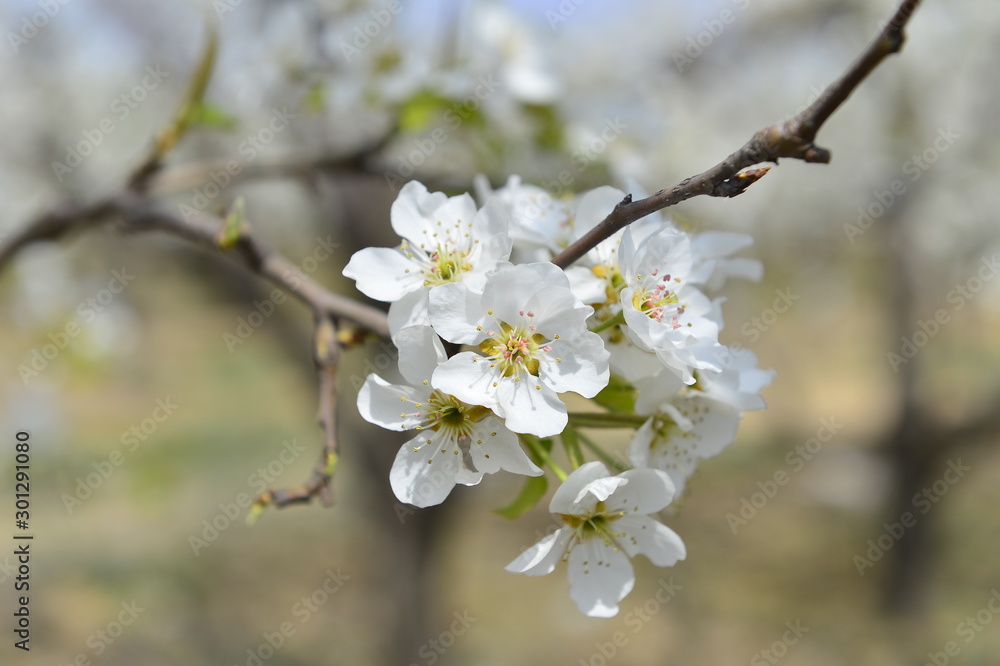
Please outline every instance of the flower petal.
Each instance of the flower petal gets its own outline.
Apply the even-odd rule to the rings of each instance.
[[[486,326],[485,313],[481,303],[482,296],[472,290],[464,283],[448,283],[432,289],[429,296],[431,324],[440,336],[451,342],[462,344],[475,344],[487,337],[483,330]]]
[[[390,305],[388,313],[388,322],[390,334],[393,338],[403,328],[415,326],[430,326],[429,314],[428,289],[422,287],[404,295]]]
[[[399,355],[398,368],[406,381],[416,386],[422,385],[424,381],[429,381],[438,365],[448,359],[440,339],[429,326],[413,326],[402,329],[394,336],[393,341],[398,349]]]
[[[473,352],[460,352],[437,367],[433,374],[431,382],[433,387],[451,395],[470,405],[480,405],[492,408],[498,404],[496,389],[492,384],[498,379],[498,373],[490,367],[488,359]]]
[[[508,571],[514,573],[522,573],[532,576],[546,575],[552,572],[565,553],[573,531],[565,527],[547,535],[534,545],[527,549],[504,568]]]
[[[426,420],[421,416],[416,416],[422,409],[416,405],[425,403],[431,392],[429,387],[414,387],[391,384],[377,375],[370,374],[359,391],[357,403],[360,415],[369,422],[384,428],[397,431],[411,430]]]
[[[591,538],[572,547],[569,556],[568,568],[570,585],[570,595],[582,612],[591,617],[612,617],[618,613],[618,602],[632,590],[635,580],[633,567],[625,553],[608,545],[599,538]]]
[[[461,455],[455,455],[452,448],[438,441],[433,435],[429,437],[422,434],[403,445],[397,454],[390,472],[390,484],[397,498],[401,501],[421,508],[439,504],[447,497],[458,481],[466,485],[474,485],[480,481],[484,475],[480,472],[471,472],[464,467]]]
[[[605,348],[603,339],[595,333],[587,332],[567,339],[554,340],[550,345],[553,350],[544,357],[540,375],[543,383],[558,393],[572,391],[590,399],[607,386],[610,376],[609,364],[610,354]]]
[[[401,237],[417,243],[422,242],[429,227],[429,222],[435,211],[445,204],[448,196],[440,192],[430,193],[423,184],[416,181],[412,181],[403,186],[398,197],[391,206],[390,216],[392,229]]]
[[[615,529],[625,533],[625,537],[620,538],[618,542],[630,558],[639,554],[645,555],[655,566],[672,566],[686,557],[686,549],[682,540],[675,532],[658,521],[648,516],[636,516],[623,516],[613,524]]]
[[[534,377],[527,375],[528,380],[514,381],[514,377],[503,378],[499,381],[496,396],[497,401],[496,410],[505,420],[507,427],[515,432],[532,434],[542,438],[561,433],[568,421],[566,406],[554,391],[542,383],[536,383]]]
[[[555,492],[549,506],[550,512],[556,514],[576,514],[578,509],[575,505],[580,494],[592,481],[610,476],[607,467],[601,461],[592,461],[582,465],[571,473]],[[584,512],[596,505],[596,500],[585,508]]]
[[[626,470],[618,478],[626,479],[628,483],[618,488],[606,502],[609,511],[623,511],[630,514],[644,515],[658,512],[667,506],[673,499],[675,490],[674,483],[666,473],[660,470],[647,468]]]
[[[372,248],[363,249],[355,253],[343,271],[343,275],[356,281],[357,289],[372,299],[389,302],[396,301],[405,294],[423,288],[424,276],[419,266],[397,248]]]
[[[470,438],[471,456],[476,469],[487,474],[494,473],[502,469],[512,473],[530,476],[540,476],[544,472],[535,465],[521,448],[517,435],[507,428],[500,419],[492,415],[488,415],[478,422]]]

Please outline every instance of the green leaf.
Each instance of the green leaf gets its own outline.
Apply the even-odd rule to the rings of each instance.
[[[188,83],[188,87],[175,115],[169,125],[163,129],[157,137],[154,148],[154,155],[160,159],[172,148],[183,135],[191,122],[191,117],[195,110],[203,105],[203,98],[213,73],[218,46],[218,34],[214,25],[209,25],[206,44],[196,69]]]
[[[237,118],[220,107],[215,105],[205,103],[201,103],[189,109],[188,114],[185,120],[185,125],[189,127],[194,126],[198,126],[216,128],[226,130],[230,130],[236,127],[238,123]]]
[[[560,150],[564,143],[563,123],[559,117],[554,105],[524,104],[523,108],[528,116],[534,123],[535,127],[534,138],[538,147],[550,150]]]
[[[609,384],[596,395],[593,401],[612,412],[630,414],[635,412],[636,391],[633,386],[620,377],[612,375]]]
[[[403,103],[399,111],[399,123],[401,130],[408,132],[418,132],[426,129],[437,116],[452,105],[451,101],[429,90],[422,90],[415,94]]]
[[[326,105],[326,91],[322,82],[317,82],[309,88],[302,102],[302,106],[303,110],[312,115],[318,115],[323,111]]]
[[[510,505],[494,511],[499,515],[510,520],[516,519],[534,507],[544,496],[548,487],[548,483],[545,476],[539,476],[537,477],[529,477],[526,481],[518,497]]]

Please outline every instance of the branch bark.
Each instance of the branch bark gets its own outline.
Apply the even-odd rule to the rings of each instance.
[[[600,243],[635,221],[696,196],[737,197],[767,172],[767,168],[744,170],[752,166],[767,162],[777,164],[780,158],[791,158],[816,163],[829,163],[831,156],[830,151],[815,144],[815,137],[823,124],[886,57],[901,50],[905,39],[904,27],[922,0],[904,0],[891,18],[858,59],[808,107],[790,119],[758,131],[747,143],[724,160],[708,170],[686,179],[672,188],[662,190],[644,199],[633,201],[631,195],[626,196],[605,219],[553,259],[554,264],[566,268]]]

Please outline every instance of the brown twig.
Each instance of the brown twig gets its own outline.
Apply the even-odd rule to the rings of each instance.
[[[113,198],[99,200],[90,204],[80,204],[67,201],[55,207],[0,242],[0,273],[17,253],[27,246],[40,241],[52,241],[75,232],[84,230],[101,223],[114,212]]]
[[[386,313],[379,309],[331,292],[298,270],[295,264],[273,249],[246,232],[238,240],[232,252],[246,267],[293,295],[319,315],[348,320],[381,337],[389,338]],[[124,194],[111,201],[111,209],[121,215],[130,230],[160,230],[186,239],[209,249],[218,250],[217,235],[223,223],[218,217],[202,213],[193,213],[183,217],[156,204],[145,196]]]
[[[320,458],[309,479],[303,486],[292,489],[270,489],[260,495],[254,505],[252,517],[269,505],[280,507],[309,502],[317,496],[324,505],[332,504],[331,480],[339,457],[336,413],[337,379],[340,345],[337,335],[336,321],[343,319],[384,338],[389,338],[387,318],[383,311],[331,292],[305,275],[288,259],[244,230],[228,252],[248,269],[293,295],[313,310],[316,320],[314,358],[317,366],[319,394],[319,423],[324,433]],[[104,199],[89,205],[66,203],[40,217],[0,243],[0,271],[21,249],[35,242],[52,241],[117,217],[124,221],[126,231],[162,231],[185,239],[213,251],[221,251],[218,234],[225,224],[220,218],[202,213],[190,214],[186,218],[162,207],[143,194],[127,191],[115,197]]]
[[[209,181],[213,174],[224,173],[229,180],[227,187],[233,183],[262,178],[299,178],[321,173],[329,174],[376,173],[375,161],[398,131],[394,128],[382,138],[349,154],[338,156],[327,156],[309,159],[288,158],[253,164],[242,164],[232,159],[223,159],[191,163],[170,167],[160,168],[156,173],[149,176],[148,185],[150,193],[160,195],[169,194],[197,187]]]
[[[848,70],[825,90],[814,103],[790,119],[758,131],[745,145],[715,166],[667,190],[662,190],[644,199],[633,201],[629,195],[601,222],[552,260],[555,264],[565,268],[602,242],[632,222],[696,196],[737,197],[766,173],[766,169],[743,170],[760,163],[778,163],[779,158],[791,158],[816,163],[829,163],[831,155],[829,150],[815,145],[814,140],[821,126],[886,57],[901,50],[904,40],[904,27],[922,0],[904,0],[891,19]]]
[[[322,315],[317,319],[314,346],[314,357],[319,378],[319,400],[318,421],[324,432],[324,442],[319,459],[308,481],[302,486],[290,489],[270,489],[260,494],[254,503],[254,516],[269,505],[281,508],[295,504],[309,503],[316,496],[326,507],[333,503],[331,481],[339,459],[339,449],[337,435],[337,371],[340,349],[335,322],[328,316]]]
[[[243,231],[230,250],[251,270],[294,295],[311,308],[316,318],[314,358],[317,367],[319,394],[318,421],[324,433],[323,445],[319,459],[308,481],[300,487],[289,489],[270,489],[261,494],[255,502],[251,516],[255,516],[268,506],[282,507],[309,502],[317,496],[324,505],[332,504],[331,480],[339,458],[337,434],[337,369],[340,351],[336,323],[339,318],[344,318],[383,337],[389,334],[386,315],[382,311],[330,292],[301,273],[289,260]],[[218,249],[218,233],[224,222],[217,217],[202,214],[189,215],[187,219],[165,210],[142,196],[124,195],[113,202],[113,208],[122,216],[129,228],[137,230],[163,230],[180,236],[204,246]]]

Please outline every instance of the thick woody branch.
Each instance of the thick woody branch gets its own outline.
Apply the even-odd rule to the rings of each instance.
[[[128,192],[86,207],[66,205],[42,216],[0,244],[0,272],[16,253],[31,243],[56,240],[67,234],[94,226],[113,216],[121,216],[128,230],[141,231],[159,230],[185,239],[212,250],[219,251],[218,234],[224,223],[217,217],[206,214],[189,214],[186,219],[179,214],[166,209],[143,195]],[[350,321],[358,326],[384,338],[389,337],[386,314],[381,310],[331,292],[304,274],[289,260],[266,244],[247,234],[242,234],[230,253],[249,269],[290,293],[311,308],[316,314]]]
[[[37,242],[56,240],[71,233],[88,229],[105,221],[114,211],[113,199],[104,199],[88,205],[83,205],[66,202],[54,208],[0,242],[0,273],[17,253],[26,247]]]
[[[767,172],[766,168],[743,170],[761,163],[778,163],[779,158],[790,158],[817,163],[828,163],[831,156],[829,150],[815,145],[814,140],[821,126],[886,57],[900,50],[904,41],[904,27],[921,0],[904,0],[891,19],[848,70],[825,90],[814,103],[790,119],[759,131],[742,147],[711,169],[685,180],[674,187],[637,201],[628,196],[602,221],[581,238],[552,260],[556,265],[567,267],[593,248],[632,222],[696,196],[737,197]]]

